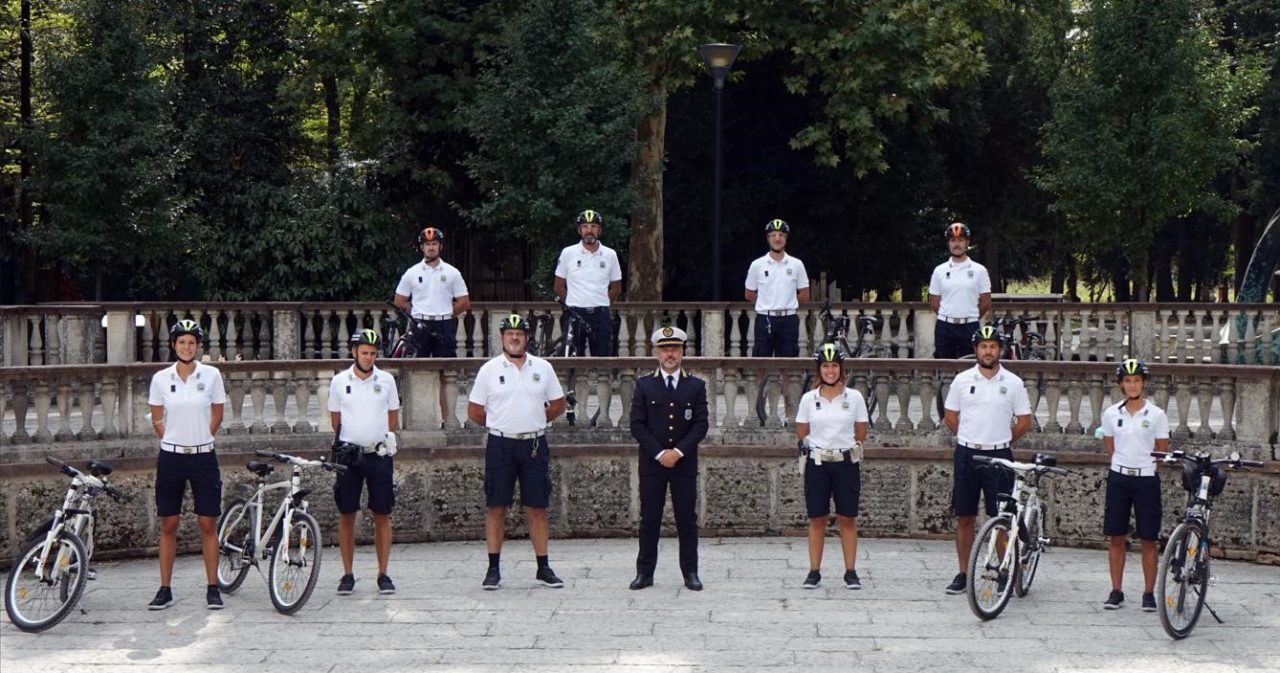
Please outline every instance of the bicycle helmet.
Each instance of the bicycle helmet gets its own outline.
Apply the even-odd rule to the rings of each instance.
[[[511,329],[516,329],[524,331],[527,335],[530,330],[529,322],[524,318],[517,314],[511,314],[502,320],[499,324],[499,332],[501,333]]]
[[[437,241],[443,243],[445,239],[444,233],[436,227],[428,226],[417,235],[416,242],[419,246],[429,241]]]
[[[1005,340],[1004,336],[996,326],[988,324],[989,325],[982,325],[974,334],[971,339],[973,346],[976,348],[981,341],[994,341],[1002,347],[1003,347]]]
[[[764,230],[766,234],[776,231],[780,231],[787,234],[790,234],[790,227],[783,219],[773,219],[766,224]]]
[[[1144,380],[1148,379],[1150,375],[1148,367],[1143,361],[1133,358],[1129,358],[1122,361],[1116,368],[1116,377],[1117,381],[1121,381],[1125,375],[1140,375]]]
[[[576,226],[587,224],[594,224],[603,227],[603,219],[600,213],[594,210],[589,209],[581,212],[575,220]]]
[[[828,342],[820,345],[818,349],[814,354],[814,359],[819,365],[826,362],[842,363],[845,357],[843,350],[833,343]]]
[[[949,225],[946,229],[945,235],[947,240],[959,238],[967,239],[971,238],[971,229],[966,225],[960,222],[956,222]]]
[[[170,342],[174,343],[179,336],[190,334],[196,338],[197,343],[203,343],[204,337],[203,331],[199,324],[195,320],[187,319],[176,321],[170,328]]]
[[[380,338],[376,331],[369,329],[361,329],[353,333],[350,339],[350,345],[354,348],[360,345],[369,345],[377,347],[379,343]]]

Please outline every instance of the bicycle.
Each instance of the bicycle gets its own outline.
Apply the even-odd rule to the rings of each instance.
[[[1187,637],[1194,628],[1203,609],[1207,608],[1218,624],[1224,622],[1206,602],[1208,590],[1213,580],[1210,571],[1211,536],[1209,527],[1213,498],[1221,494],[1227,481],[1227,473],[1218,466],[1225,465],[1234,469],[1263,466],[1262,462],[1241,459],[1238,452],[1232,452],[1227,458],[1212,459],[1207,452],[1190,454],[1178,450],[1170,452],[1151,452],[1152,456],[1167,464],[1181,464],[1181,485],[1189,494],[1184,514],[1167,541],[1159,566],[1156,596],[1161,624],[1168,635],[1175,640]]]
[[[121,492],[108,484],[105,479],[113,470],[108,464],[90,460],[87,474],[51,456],[45,459],[72,480],[63,501],[51,518],[27,536],[18,557],[6,580],[4,592],[5,609],[11,622],[22,631],[32,633],[45,631],[60,623],[72,610],[81,598],[88,580],[96,578],[96,573],[90,566],[94,545],[95,514],[91,502],[104,492],[119,502],[125,497]]]
[[[390,358],[412,358],[417,357],[415,323],[411,315],[392,302],[385,302],[397,311],[398,317],[383,317],[385,335],[383,356]],[[400,328],[403,320],[404,327]]]
[[[532,331],[526,350],[531,354],[541,357],[579,357],[583,355],[576,345],[580,329],[583,340],[590,341],[592,337],[592,330],[589,322],[578,310],[563,303],[558,302],[567,319],[564,331],[559,337],[552,338],[554,327],[554,317],[550,314],[534,314],[530,322]],[[576,369],[570,368],[566,375],[566,406],[565,417],[570,426],[576,425]]]
[[[998,616],[1007,605],[1013,592],[1019,597],[1025,597],[1032,587],[1041,554],[1047,549],[1050,539],[1044,536],[1045,506],[1038,500],[1039,481],[1047,474],[1068,474],[1067,470],[1056,467],[1056,457],[1037,453],[1031,463],[986,456],[973,456],[973,461],[1012,471],[1015,476],[1012,494],[997,494],[997,501],[1002,504],[1001,512],[984,523],[975,537],[968,564],[966,593],[971,610],[982,620],[991,620]]]
[[[300,488],[302,467],[319,467],[342,474],[347,467],[322,460],[309,460],[285,454],[259,450],[256,455],[292,465],[290,479],[267,484],[266,477],[276,469],[270,463],[250,461],[246,468],[256,476],[252,495],[248,499],[238,498],[230,504],[219,522],[218,531],[219,559],[217,571],[217,583],[220,590],[231,594],[242,585],[251,566],[260,568],[259,560],[271,559],[266,580],[275,610],[287,615],[294,614],[306,603],[314,589],[320,571],[322,540],[318,523],[308,512],[309,503],[304,499],[312,490]],[[264,529],[263,518],[266,492],[275,490],[288,490],[276,512]]]

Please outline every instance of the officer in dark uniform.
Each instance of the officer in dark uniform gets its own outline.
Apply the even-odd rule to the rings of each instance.
[[[658,544],[667,490],[669,485],[679,542],[680,565],[686,589],[701,591],[703,586],[698,576],[696,494],[698,444],[708,433],[708,407],[705,381],[681,371],[681,362],[687,337],[684,331],[674,327],[663,327],[653,333],[652,340],[660,367],[655,373],[638,379],[631,409],[631,433],[639,443],[639,481],[641,512],[637,574],[629,588],[636,590],[652,586],[658,554]]]

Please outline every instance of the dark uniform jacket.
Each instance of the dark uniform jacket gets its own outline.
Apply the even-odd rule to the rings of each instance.
[[[674,471],[697,471],[697,447],[707,434],[709,425],[706,386],[703,380],[682,371],[674,394],[668,392],[665,378],[652,374],[637,379],[635,395],[632,400],[630,425],[632,435],[639,443],[641,473],[670,469]],[[657,460],[658,454],[667,449],[679,449],[685,456],[672,468],[664,468]]]

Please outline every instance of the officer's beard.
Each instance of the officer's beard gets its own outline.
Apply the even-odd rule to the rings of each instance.
[[[988,360],[979,359],[978,364],[980,368],[990,371],[997,369],[999,365],[998,359],[993,358]]]
[[[361,365],[359,359],[355,359],[354,364],[357,370],[363,373],[367,374],[371,372],[373,367],[371,366],[367,368]]]

